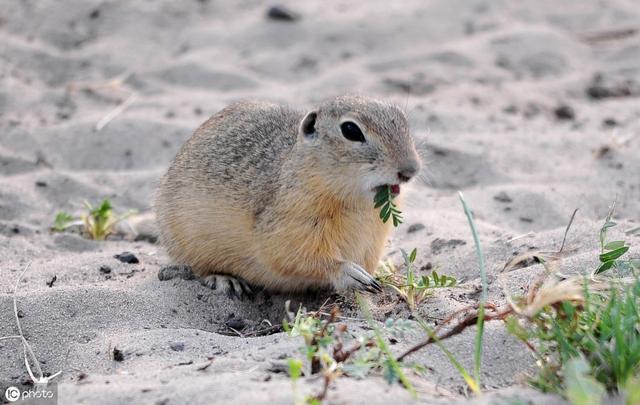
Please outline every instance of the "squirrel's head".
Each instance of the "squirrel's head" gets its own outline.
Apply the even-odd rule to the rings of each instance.
[[[399,192],[400,186],[418,174],[421,167],[405,114],[396,106],[373,99],[359,96],[341,96],[323,104],[318,108],[307,113],[299,125],[298,143],[306,151],[305,155],[313,161],[314,165],[321,166],[324,180],[336,186],[336,191],[347,193],[359,192],[369,197],[373,196],[381,186],[393,186],[393,190]]]

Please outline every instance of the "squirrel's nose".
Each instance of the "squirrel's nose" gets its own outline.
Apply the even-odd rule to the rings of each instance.
[[[412,163],[406,166],[400,168],[398,172],[398,179],[402,182],[407,182],[418,173],[418,165],[412,162]]]

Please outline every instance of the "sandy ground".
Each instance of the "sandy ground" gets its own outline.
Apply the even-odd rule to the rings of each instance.
[[[302,343],[282,333],[240,338],[229,326],[248,336],[283,320],[286,299],[315,310],[324,300],[342,301],[345,315],[360,317],[350,299],[324,293],[296,296],[260,293],[253,301],[234,301],[189,279],[158,280],[159,269],[169,262],[161,246],[144,241],[109,240],[98,244],[72,233],[52,234],[48,230],[58,209],[80,214],[83,201],[109,197],[120,212],[132,209],[148,213],[153,190],[181,143],[210,115],[236,99],[260,98],[308,108],[318,101],[346,92],[367,94],[393,100],[406,109],[426,164],[422,178],[414,183],[405,208],[405,223],[397,229],[387,251],[390,260],[400,262],[399,248],[419,248],[419,267],[433,267],[460,280],[460,287],[435,294],[418,311],[432,322],[479,299],[479,279],[472,239],[456,191],[462,190],[474,211],[487,258],[492,302],[504,303],[503,287],[496,279],[504,263],[519,251],[557,248],[574,207],[580,210],[568,239],[571,253],[565,262],[567,272],[592,270],[597,260],[597,232],[610,204],[617,194],[619,232],[635,227],[640,217],[640,45],[640,9],[634,0],[564,2],[548,1],[472,1],[288,2],[300,19],[290,22],[266,18],[268,5],[257,1],[100,1],[2,1],[0,13],[0,336],[16,334],[12,305],[13,284],[28,261],[32,263],[17,295],[23,328],[46,372],[64,371],[58,379],[62,404],[292,403],[292,386],[281,365]],[[513,403],[518,398],[544,404],[563,403],[560,397],[540,395],[524,386],[525,374],[535,369],[531,355],[504,331],[501,323],[488,323],[482,381],[488,394],[477,403]],[[425,376],[411,376],[424,403],[465,402],[462,379],[434,346],[410,358],[428,368]],[[341,378],[330,392],[329,403],[412,403],[407,391],[374,377],[363,380]],[[18,385],[27,380],[19,341],[0,341],[0,383]],[[370,299],[376,319],[407,317],[408,309],[390,292]],[[520,292],[541,269],[537,264],[508,274],[506,285],[512,293]],[[470,366],[474,329],[446,342],[452,351]],[[141,263],[125,264],[112,257],[126,250],[135,253]],[[392,347],[397,354],[421,337],[409,335]],[[300,384],[302,392],[317,392],[320,381],[309,378]],[[104,117],[125,101],[128,107],[111,121]],[[117,346],[125,361],[114,361],[110,353]],[[626,235],[628,242],[640,246],[640,236]],[[356,331],[365,324],[353,319],[348,326]],[[98,270],[109,265],[109,275]]]

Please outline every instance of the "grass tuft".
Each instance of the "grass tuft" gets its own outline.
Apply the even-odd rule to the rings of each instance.
[[[136,211],[130,211],[122,215],[115,214],[111,202],[107,199],[103,199],[99,205],[95,206],[86,200],[84,203],[86,210],[79,218],[75,217],[68,213],[62,211],[57,213],[51,228],[52,232],[63,232],[71,226],[78,224],[82,224],[84,234],[89,238],[94,240],[101,241],[106,240],[108,236],[114,233],[116,225],[131,215]]]
[[[303,403],[321,403],[327,397],[331,383],[337,378],[344,376],[361,379],[378,372],[390,383],[400,382],[414,397],[416,392],[401,367],[417,368],[413,366],[401,365],[392,354],[387,341],[380,326],[374,321],[367,305],[360,296],[355,296],[372,331],[359,334],[350,333],[346,324],[338,323],[339,315],[338,307],[334,307],[327,318],[321,310],[307,313],[300,310],[294,315],[290,313],[290,320],[283,322],[284,330],[292,337],[299,336],[303,338],[304,346],[299,350],[305,360],[300,360],[293,358],[289,360],[289,370],[295,398],[299,398],[296,384],[302,373],[306,376],[321,375],[324,383],[321,391],[315,395],[306,397]],[[407,329],[403,322],[388,321],[384,326],[385,332],[400,335]]]

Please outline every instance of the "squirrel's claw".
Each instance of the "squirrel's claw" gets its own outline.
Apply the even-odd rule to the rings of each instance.
[[[334,287],[338,290],[355,289],[375,293],[382,292],[382,289],[379,283],[362,267],[352,262],[343,262],[340,268],[341,270],[340,274],[334,283]]]
[[[238,299],[242,300],[245,296],[250,299],[254,299],[254,294],[249,284],[245,281],[241,279],[226,275],[214,274],[202,278],[201,280],[202,284],[214,290],[217,290],[226,294],[231,299]]]

